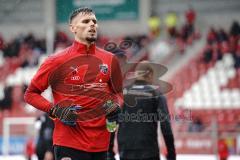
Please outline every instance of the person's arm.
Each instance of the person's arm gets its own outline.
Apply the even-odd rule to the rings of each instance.
[[[26,91],[24,96],[25,102],[26,102],[31,105],[40,110],[48,113],[49,112],[52,105],[50,102],[41,95],[42,91],[36,87],[31,83],[28,87]]]
[[[36,108],[45,112],[48,113],[49,116],[54,119],[57,118],[63,123],[70,126],[75,126],[78,116],[76,112],[76,111],[80,109],[80,107],[76,106],[72,106],[62,107],[58,104],[54,104],[54,105],[42,96],[41,93],[48,88],[49,84],[49,77],[52,72],[53,68],[53,62],[54,64],[53,58],[48,58],[40,67],[36,74],[33,78],[30,85],[29,86],[26,91],[24,97],[25,101]]]
[[[47,89],[49,85],[48,83],[48,79],[51,69],[51,62],[48,58],[40,67],[36,74],[34,76],[31,82],[26,91],[24,96],[24,100],[29,104],[38,109],[45,112],[49,113],[50,110],[52,105],[51,102],[50,102],[41,95],[42,92]]]
[[[174,142],[174,138],[172,130],[170,121],[171,121],[169,113],[167,104],[166,99],[165,97],[161,95],[158,99],[159,100],[158,107],[160,114],[160,126],[163,137],[167,148],[167,160],[176,160],[176,154]]]
[[[123,81],[121,69],[118,61],[116,57],[114,55],[112,59],[111,69],[110,82],[110,86],[115,96],[116,97],[115,102],[120,107],[122,106],[124,102],[123,101],[123,95],[122,90],[123,84],[122,80]],[[110,141],[108,150],[107,155],[107,160],[115,160],[115,152],[113,151],[115,135],[116,135],[115,132],[112,132],[110,137]],[[108,115],[107,114],[107,119],[111,121],[118,121],[118,114],[122,113],[119,107],[116,111],[114,111]]]
[[[108,114],[107,114],[106,118],[111,122],[116,121],[116,123],[118,119],[118,115],[121,111],[121,107],[123,104],[123,100],[122,85],[122,76],[121,71],[117,58],[114,56],[113,56],[111,65],[110,80],[109,84],[112,91],[114,97],[113,98],[114,103],[112,104],[116,106],[116,109],[110,113]]]
[[[119,104],[121,107],[123,104],[123,92],[122,94],[123,81],[121,69],[117,58],[115,57],[117,56],[113,56],[111,65],[110,86],[115,96],[117,97],[115,102]]]

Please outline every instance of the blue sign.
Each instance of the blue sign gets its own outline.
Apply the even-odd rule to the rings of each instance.
[[[10,148],[9,153],[9,154],[13,155],[14,154],[23,154],[25,150],[25,146],[28,139],[28,137],[24,136],[11,136],[9,140],[9,146],[10,144],[9,150]],[[0,137],[0,155],[4,154],[3,153],[2,148],[3,150],[4,145],[3,147],[3,139],[4,138]]]

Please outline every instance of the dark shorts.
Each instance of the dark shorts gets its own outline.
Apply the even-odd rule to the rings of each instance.
[[[86,152],[81,150],[77,150],[72,148],[61,146],[56,146],[55,144],[54,149],[55,160],[106,160],[106,158],[107,152]]]

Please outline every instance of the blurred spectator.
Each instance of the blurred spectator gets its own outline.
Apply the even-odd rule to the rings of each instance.
[[[56,43],[63,43],[68,44],[69,43],[69,39],[66,33],[62,32],[63,31],[59,31],[56,33],[55,42]]]
[[[229,45],[227,41],[222,41],[224,42],[219,43],[219,48],[222,53],[229,53]]]
[[[234,57],[235,63],[234,65],[236,69],[237,68],[239,67],[239,56],[237,52],[239,52],[238,49],[239,44],[238,36],[233,36],[237,34],[238,34],[237,24],[234,24],[235,27],[231,27],[236,29],[230,29],[236,31],[229,31],[232,32],[229,36],[223,28],[220,28],[217,32],[212,26],[210,29],[207,35],[207,45],[205,49],[204,50],[203,58],[206,63],[210,62],[211,61],[221,60],[223,56],[223,54],[230,53],[232,53]]]
[[[193,30],[191,31],[194,31],[194,26],[196,19],[196,12],[192,6],[188,7],[190,8],[185,12],[185,19],[187,24],[190,25]]]
[[[192,44],[193,40],[194,33],[192,27],[188,24],[186,24],[182,26],[180,33],[181,39],[185,42],[183,43]]]
[[[150,34],[151,39],[157,38],[160,34],[161,20],[159,16],[153,14],[153,15],[150,16],[148,20],[148,23]]]
[[[0,100],[0,110],[7,109],[11,109],[12,103],[13,102],[12,97],[12,90],[13,90],[12,86],[5,86],[4,91],[4,98]]]
[[[53,155],[52,137],[54,125],[52,120],[49,118],[48,114],[45,113],[39,117],[38,118],[36,124],[37,129],[39,126],[40,128],[38,138],[36,146],[36,154],[38,158],[38,160],[54,160]]]
[[[39,49],[35,48],[36,49],[30,49],[26,50],[25,54],[27,55],[24,59],[24,60],[21,65],[21,67],[34,67],[38,65],[38,61],[41,54],[41,51]]]
[[[20,48],[20,43],[18,39],[13,40],[12,42],[10,42],[7,44],[6,45],[3,49],[4,55],[4,57],[14,57],[18,56],[18,52]]]
[[[194,9],[190,6],[189,8],[185,13],[186,24],[185,28],[186,26],[186,31],[189,36],[194,34],[195,30],[194,26],[196,19],[196,13]]]
[[[237,36],[230,36],[229,41],[229,51],[232,53],[236,53],[236,51],[238,47],[238,41],[239,41]]]
[[[62,32],[63,31],[58,31],[56,34],[55,41],[55,45],[54,43],[55,48],[55,52],[57,52],[62,51],[60,50],[67,48],[65,47],[70,46],[70,42],[71,43],[69,38],[66,33]]]
[[[229,154],[232,155],[230,154],[235,154],[236,150],[235,149],[235,138],[234,138],[230,136],[226,138],[225,141],[227,145]]]
[[[44,39],[41,39],[34,37],[35,36],[31,33],[23,37],[24,39],[22,43],[23,43],[27,44],[29,48],[35,50],[33,49],[37,49],[41,51],[41,53],[45,53],[46,52],[45,41]]]
[[[137,35],[136,42],[138,45],[140,50],[141,49],[145,47],[149,44],[149,37],[145,35],[139,35],[138,37]]]
[[[228,148],[226,143],[224,139],[220,139],[218,143],[218,152],[219,160],[227,160],[229,155]]]
[[[224,29],[222,28],[220,28],[217,34],[217,41],[219,42],[228,41],[228,36]]]
[[[31,48],[34,48],[35,46],[35,38],[33,34],[31,33],[28,34],[28,35],[24,37],[24,41],[23,42],[27,44],[29,44],[27,45]]]
[[[207,45],[203,52],[203,59],[205,63],[208,63],[212,61],[213,55],[213,50],[211,45],[209,44],[207,44]]]
[[[212,44],[213,54],[213,59],[214,61],[221,60],[223,56],[223,54],[220,49],[219,45],[220,44],[216,42]]]
[[[168,33],[171,38],[175,38],[177,36],[177,32],[176,28],[178,19],[176,13],[172,11],[169,11],[166,16],[165,19],[165,25],[167,28]]]
[[[230,35],[233,36],[239,36],[240,34],[240,26],[238,22],[236,21],[235,20],[232,24],[231,28],[230,29]]]
[[[204,127],[202,122],[200,118],[197,118],[193,119],[192,123],[189,124],[189,126],[188,131],[191,132],[199,132],[203,131]]]
[[[35,152],[34,153],[35,148],[34,143],[34,138],[32,137],[28,139],[26,143],[25,150],[25,155],[27,159],[28,160],[32,160],[32,156],[33,156]]]
[[[208,32],[207,37],[207,43],[210,44],[211,44],[216,41],[217,37],[216,39],[217,35],[216,31],[212,26]]]

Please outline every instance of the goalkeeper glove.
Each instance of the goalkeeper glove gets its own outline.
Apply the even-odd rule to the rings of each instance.
[[[120,105],[118,105],[111,100],[108,100],[104,105],[103,107],[106,109],[106,126],[108,131],[111,132],[115,132],[116,128],[117,128],[118,116],[118,115],[121,111],[120,107],[118,106]]]
[[[49,115],[52,118],[57,118],[63,123],[66,125],[70,126],[74,126],[76,125],[77,117],[78,119],[77,111],[81,109],[81,106],[77,106],[75,105],[67,107],[61,107],[58,105],[53,106],[50,110]]]
[[[113,122],[114,121],[118,122],[118,116],[121,112],[121,111],[120,107],[117,107],[116,110],[115,110],[112,112],[106,115],[106,119],[107,118],[109,122]]]
[[[121,112],[120,106],[116,103],[115,104],[112,100],[108,100],[104,105],[106,106],[103,106],[107,108],[107,112],[106,117],[107,118],[109,122],[118,122],[118,116]]]

